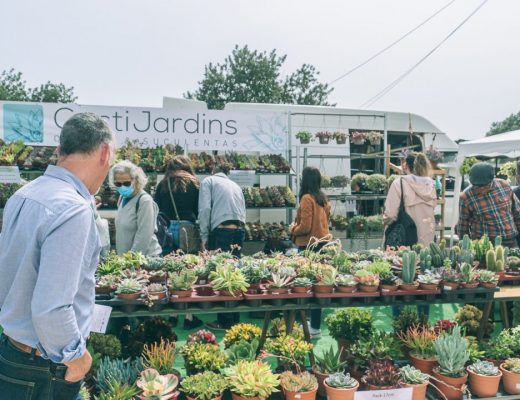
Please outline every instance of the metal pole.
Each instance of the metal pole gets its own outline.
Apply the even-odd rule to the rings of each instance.
[[[389,157],[388,148],[388,144],[387,125],[387,113],[385,113],[384,116],[384,154],[385,160],[383,174],[387,175],[387,169],[388,165],[387,158]]]

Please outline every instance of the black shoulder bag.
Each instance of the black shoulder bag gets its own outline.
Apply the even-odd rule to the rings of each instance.
[[[385,232],[385,248],[389,246],[396,248],[400,246],[412,246],[416,244],[418,240],[416,224],[410,216],[406,213],[404,199],[403,178],[400,178],[401,194],[401,198],[398,216],[396,221],[389,225]]]

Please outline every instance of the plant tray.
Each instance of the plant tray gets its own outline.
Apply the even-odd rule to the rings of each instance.
[[[335,293],[314,293],[314,297],[316,298],[316,303],[322,305],[330,305],[331,303],[345,306],[350,305],[355,305],[355,303],[372,304],[376,298],[380,297],[379,291],[373,292],[363,292],[358,290],[351,293],[333,292]]]
[[[270,304],[276,306],[280,306],[287,303],[306,304],[308,301],[308,299],[313,297],[313,293],[299,293],[277,294],[270,294],[265,292],[258,294],[249,294],[245,293],[244,296],[250,306],[257,307],[263,304]]]
[[[412,301],[417,298],[426,300],[427,301],[434,301],[436,296],[440,295],[441,291],[440,289],[428,290],[419,289],[415,290],[407,290],[385,291],[381,291],[381,295],[385,303],[391,303],[395,297],[403,297],[404,301]]]
[[[488,300],[493,299],[494,293],[500,290],[498,287],[494,288],[487,288],[480,287],[473,289],[466,289],[444,290],[442,292],[442,298],[452,301],[457,300],[465,301],[469,300],[482,299]]]
[[[98,298],[102,296],[106,297],[106,295],[102,295],[100,296],[96,296],[96,304],[109,306],[113,308],[117,308],[127,313],[131,313],[135,311],[140,308],[147,307],[145,303],[143,298],[135,300],[122,300],[115,297],[108,299],[103,300]],[[154,300],[153,303],[156,310],[163,307],[168,304],[169,301],[168,298],[158,300]]]

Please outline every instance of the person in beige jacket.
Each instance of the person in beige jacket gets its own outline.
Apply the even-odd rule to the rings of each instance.
[[[389,225],[397,219],[399,211],[401,199],[401,178],[403,182],[405,210],[415,222],[417,230],[418,243],[428,246],[434,239],[435,229],[435,224],[434,211],[437,204],[437,198],[434,180],[430,177],[431,171],[431,167],[428,158],[422,153],[411,153],[407,155],[402,164],[402,170],[406,175],[394,180],[389,189],[385,203],[384,220],[385,226]]]

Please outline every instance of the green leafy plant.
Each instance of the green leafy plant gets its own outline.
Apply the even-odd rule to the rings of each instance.
[[[461,334],[461,328],[457,325],[451,333],[444,332],[438,337],[434,343],[434,347],[439,365],[439,373],[446,376],[453,377],[459,377],[464,375],[464,370],[466,362],[469,360],[470,355],[468,349],[468,342]]]
[[[108,391],[111,383],[115,381],[119,384],[133,385],[143,368],[141,359],[136,359],[133,361],[124,361],[120,359],[112,359],[105,357],[101,362],[94,377],[97,389],[100,391]]]
[[[180,291],[186,291],[191,290],[193,286],[197,280],[196,272],[192,269],[184,269],[179,272],[173,272],[169,273],[168,278],[168,283],[171,290]]]
[[[211,400],[221,395],[228,386],[227,382],[222,376],[211,371],[205,371],[205,372],[197,374],[184,378],[181,384],[182,391],[188,396],[197,400]]]
[[[360,285],[371,286],[379,286],[380,282],[378,273],[377,275],[369,271],[364,269],[361,269],[356,271],[354,275],[356,280],[357,280]]]
[[[141,395],[144,400],[167,400],[172,399],[176,395],[175,390],[179,382],[177,377],[173,374],[161,375],[155,369],[147,369],[142,371],[140,376],[136,383],[143,393]]]
[[[229,348],[231,346],[235,343],[242,341],[252,342],[254,340],[260,338],[262,330],[257,325],[249,323],[240,323],[234,325],[229,329],[225,333],[223,340],[225,348]]]
[[[111,358],[116,358],[121,356],[121,349],[122,349],[120,340],[114,335],[108,334],[101,334],[92,332],[88,340],[88,345],[97,353],[104,357],[105,356]]]
[[[267,287],[273,289],[277,289],[286,288],[290,286],[292,278],[288,276],[283,276],[279,274],[275,273],[273,273],[271,277],[271,280],[268,282]]]
[[[126,383],[120,382],[114,379],[107,384],[105,389],[101,391],[99,395],[95,396],[95,400],[133,400],[135,396],[140,392],[135,385]]]
[[[367,266],[366,270],[372,273],[377,274],[386,273],[391,272],[391,265],[387,261],[377,260],[371,263]]]
[[[474,363],[468,367],[468,369],[475,373],[480,375],[491,376],[495,376],[499,374],[499,369],[492,362],[479,360]]]
[[[368,189],[374,193],[383,193],[386,191],[387,187],[387,181],[386,176],[385,176],[381,174],[371,174],[373,175],[369,175],[366,181],[366,185]]]
[[[364,370],[371,361],[392,360],[398,359],[402,356],[400,342],[395,336],[395,335],[384,332],[376,331],[370,335],[362,338],[355,342],[350,351],[354,364],[363,370]]]
[[[441,280],[441,276],[439,274],[428,269],[422,274],[418,276],[417,281],[420,283],[430,285],[437,285],[439,284]]]
[[[136,279],[131,278],[127,278],[122,280],[121,281],[118,285],[116,290],[116,294],[133,294],[141,292],[143,288],[142,284]]]
[[[477,280],[478,276],[478,274],[473,266],[467,263],[463,263],[460,267],[460,273],[461,281],[464,283],[473,283]]]
[[[272,373],[270,366],[260,361],[245,361],[241,360],[236,364],[224,369],[224,374],[227,378],[228,386],[232,393],[248,398],[255,397],[266,399],[273,393],[278,392],[277,388],[280,383],[279,376]]]
[[[367,183],[368,175],[364,173],[357,173],[352,177],[351,182],[351,186],[357,186],[362,191],[367,189]]]
[[[226,290],[234,294],[235,292],[240,291],[244,292],[248,290],[249,285],[241,271],[230,264],[217,267],[216,270],[210,273],[210,280],[212,285],[215,290]]]
[[[465,157],[463,161],[462,165],[460,166],[459,171],[462,176],[468,175],[472,166],[480,161],[477,158],[473,157]]]
[[[204,343],[194,343],[192,344],[186,345],[181,348],[181,353],[185,360],[186,364],[186,369],[191,372],[216,371],[223,367],[226,361],[226,354],[219,347],[212,344]]]
[[[294,279],[293,284],[294,287],[304,287],[308,288],[312,287],[313,283],[309,278],[303,277],[298,277]]]
[[[520,358],[508,358],[504,363],[504,368],[509,371],[511,372],[520,374]]]
[[[143,366],[150,369],[157,370],[160,374],[164,375],[172,373],[175,371],[174,367],[176,356],[176,349],[175,342],[161,339],[160,343],[146,344],[144,345],[144,349],[142,354],[143,360]]]
[[[347,362],[341,360],[341,353],[345,349],[341,348],[335,351],[332,344],[328,350],[324,349],[321,356],[316,354],[315,357],[316,364],[315,367],[318,372],[325,374],[332,374],[338,372],[342,372],[345,368]]]
[[[296,133],[296,138],[301,140],[302,141],[309,141],[311,140],[313,136],[311,132],[307,131],[300,131]]]
[[[337,270],[333,267],[328,265],[322,264],[322,265],[318,270],[317,274],[316,275],[316,280],[318,285],[323,285],[330,286],[335,284],[337,275]]]
[[[237,363],[241,360],[252,361],[257,358],[256,354],[258,349],[259,342],[256,338],[250,341],[241,340],[233,344],[226,350],[227,360],[227,365],[233,365]]]
[[[401,377],[401,381],[404,383],[414,385],[423,384],[429,381],[430,376],[413,367],[413,366],[406,365],[400,368],[399,371]]]
[[[344,374],[340,372],[335,372],[325,379],[325,383],[329,386],[335,388],[343,389],[352,388],[356,387],[359,384],[356,379],[352,378],[349,373]]]
[[[266,350],[277,356],[281,356],[282,363],[284,363],[283,357],[289,359],[301,365],[303,364],[306,356],[313,349],[313,345],[302,339],[289,335],[281,335],[275,338],[269,339],[266,343]]]
[[[374,329],[372,315],[370,311],[356,308],[339,309],[326,317],[325,321],[328,327],[330,335],[336,339],[343,338],[353,342],[372,333]]]
[[[416,307],[410,307],[408,306],[403,308],[398,316],[394,319],[393,323],[394,331],[397,333],[407,332],[411,327],[423,327],[428,326],[428,319],[426,315],[422,314],[419,317]]]
[[[483,317],[483,312],[475,306],[467,304],[465,305],[456,312],[454,319],[460,327],[464,329],[467,335],[473,336],[477,335],[479,329],[480,323]],[[487,333],[492,333],[494,327],[491,321],[487,326]]]
[[[294,373],[291,371],[284,371],[280,376],[280,383],[282,387],[285,391],[290,392],[302,393],[317,390],[318,386],[317,380],[315,376],[306,371],[299,373]]]

